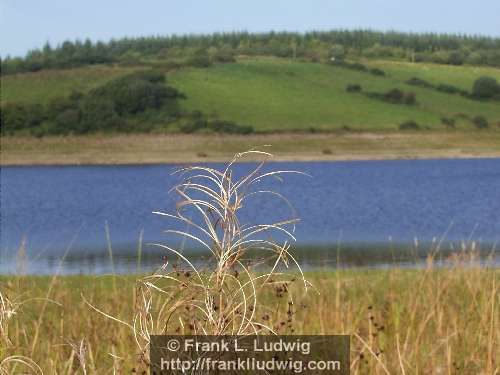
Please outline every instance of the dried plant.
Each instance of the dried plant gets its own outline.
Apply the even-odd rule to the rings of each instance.
[[[196,265],[185,256],[181,250],[162,244],[152,244],[168,253],[164,263],[158,271],[137,280],[135,315],[131,324],[97,311],[132,328],[144,364],[148,362],[147,356],[151,334],[164,334],[230,335],[273,334],[287,330],[293,332],[294,301],[289,292],[289,284],[300,279],[306,292],[309,285],[304,276],[300,266],[290,251],[290,245],[294,240],[295,223],[299,222],[292,207],[285,197],[278,192],[259,188],[259,184],[265,179],[278,178],[287,173],[302,173],[295,171],[263,171],[264,164],[272,155],[267,152],[253,150],[236,154],[222,171],[206,166],[195,166],[183,168],[176,172],[182,174],[184,180],[172,190],[180,197],[174,214],[159,212],[153,213],[183,224],[187,230],[168,229],[164,232],[198,244],[210,253],[209,257],[200,265]],[[278,222],[247,225],[241,223],[240,213],[250,198],[264,193],[283,202],[290,210],[290,218]],[[234,179],[233,164],[248,155],[261,156],[262,160],[251,172],[239,179]],[[293,265],[297,272],[282,272]]]
[[[9,338],[8,331],[8,323],[11,318],[15,315],[18,307],[18,305],[12,302],[8,299],[6,295],[3,295],[0,290],[0,340],[2,343],[2,345],[9,346],[12,344]]]
[[[16,314],[21,304],[12,301],[0,291],[0,375],[8,375],[16,372],[16,368],[20,367],[32,374],[43,374],[43,372],[39,366],[31,359],[27,357],[18,355],[13,355],[4,357],[6,354],[2,348],[7,348],[13,345],[9,337],[8,330],[9,332],[9,323]]]

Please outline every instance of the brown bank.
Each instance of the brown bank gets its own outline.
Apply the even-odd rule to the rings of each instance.
[[[271,145],[278,161],[397,159],[412,158],[465,158],[500,157],[500,131],[468,132],[402,132],[303,134],[292,133],[284,134],[258,134],[245,136],[227,135],[183,135],[179,134],[103,135],[34,138],[30,137],[3,137],[1,141],[1,164],[5,166],[10,165],[50,165],[95,164],[186,163],[205,161],[225,161],[237,152],[265,145]]]

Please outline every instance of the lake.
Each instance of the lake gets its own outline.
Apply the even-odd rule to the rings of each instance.
[[[301,220],[296,229],[297,251],[307,265],[331,264],[340,251],[346,264],[390,266],[389,259],[400,264],[412,265],[412,259],[394,254],[424,252],[441,241],[443,251],[460,248],[461,242],[474,241],[485,251],[496,251],[496,243],[500,238],[500,159],[460,159],[456,160],[417,160],[268,163],[265,169],[296,170],[308,173],[311,177],[289,174],[283,182],[271,180],[264,185],[281,193],[289,199]],[[82,273],[135,272],[138,266],[137,250],[141,242],[141,271],[161,265],[161,255],[157,249],[146,245],[152,242],[168,243],[174,246],[182,245],[179,239],[165,236],[161,231],[176,226],[172,221],[151,213],[157,211],[173,212],[177,197],[168,191],[181,180],[178,174],[171,175],[177,165],[127,165],[123,166],[42,166],[1,168],[1,218],[0,273]],[[288,217],[287,207],[263,196],[244,207],[242,222],[270,222]],[[243,174],[256,166],[253,162],[235,166],[235,174]],[[109,260],[106,232],[107,225],[113,253],[113,265]],[[194,256],[198,253],[194,249],[185,249]],[[222,168],[223,164],[209,164],[213,167]],[[61,256],[67,251],[67,257],[60,263]],[[22,242],[24,250],[19,251]]]

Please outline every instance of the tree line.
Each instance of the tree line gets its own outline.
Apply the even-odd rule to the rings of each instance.
[[[428,33],[379,32],[368,30],[335,30],[331,31],[316,31],[304,33],[284,32],[251,33],[247,32],[216,33],[207,35],[180,35],[114,39],[108,42],[76,41],[66,41],[54,47],[47,43],[41,48],[30,51],[23,57],[4,57],[1,62],[2,75],[53,68],[68,68],[92,64],[113,63],[141,63],[144,57],[155,57],[159,59],[195,59],[204,53],[215,61],[230,62],[234,55],[263,55],[293,58],[302,58],[314,61],[349,58],[386,58],[401,59],[417,62],[433,62],[457,65],[466,64],[496,66],[500,66],[500,38],[484,36]]]

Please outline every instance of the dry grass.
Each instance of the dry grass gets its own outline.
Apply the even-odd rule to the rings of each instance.
[[[300,297],[300,302],[294,306],[293,328],[297,334],[350,334],[352,341],[352,374],[384,374],[383,365],[392,374],[498,374],[500,370],[500,315],[499,270],[482,268],[463,258],[457,258],[454,267],[436,270],[431,264],[424,270],[395,269],[387,270],[346,270],[318,272],[305,275],[321,293],[303,293],[304,286],[297,282],[290,283],[290,291]],[[42,317],[37,348],[32,358],[48,374],[84,373],[81,366],[84,362],[88,374],[130,373],[134,368],[138,370],[139,353],[132,330],[93,311],[81,298],[81,293],[94,305],[124,321],[134,316],[137,299],[135,292],[136,278],[132,276],[118,277],[115,290],[111,277],[74,276],[58,278],[49,294],[60,304],[50,304]],[[11,355],[30,355],[31,343],[37,328],[36,323],[42,302],[32,299],[9,322],[9,336],[13,346],[1,348],[2,358]],[[0,282],[1,290],[8,296],[22,295],[27,298],[46,297],[51,279],[44,277],[3,277]],[[274,294],[265,297],[277,303]]]
[[[200,166],[182,168],[177,172],[183,174],[183,181],[172,189],[179,197],[175,214],[160,212],[153,212],[188,227],[185,231],[169,229],[164,232],[200,245],[211,254],[202,267],[196,267],[182,253],[182,249],[176,249],[164,244],[152,244],[168,254],[164,263],[158,271],[137,280],[133,319],[129,322],[116,317],[85,300],[86,304],[105,317],[130,329],[139,350],[138,367],[149,366],[149,353],[150,337],[154,334],[241,335],[268,333],[277,334],[277,329],[272,325],[273,321],[284,321],[291,317],[290,309],[294,302],[288,291],[290,274],[277,272],[283,266],[287,268],[293,263],[301,274],[302,270],[290,251],[290,242],[295,240],[293,233],[298,219],[294,217],[278,222],[246,225],[240,222],[240,214],[248,199],[258,195],[270,195],[290,206],[292,216],[294,211],[285,197],[277,192],[259,188],[263,179],[278,178],[285,173],[301,173],[294,171],[281,171],[263,172],[262,168],[271,154],[254,150],[236,154],[223,170]],[[265,290],[280,287],[281,294],[288,296],[287,308],[282,312],[274,306],[264,305],[261,298]],[[232,169],[234,164],[249,156],[257,156],[264,159],[248,174],[236,179]],[[267,272],[255,273],[253,267],[271,264]],[[251,251],[263,254],[258,257],[249,255]],[[282,241],[275,240],[273,234],[281,235]],[[307,289],[307,280],[302,276],[303,285]],[[262,310],[269,310],[263,316]]]
[[[431,131],[409,132],[344,133],[332,134],[269,134],[241,136],[231,135],[182,135],[178,134],[150,135],[104,135],[33,138],[29,137],[2,137],[1,165],[89,164],[181,163],[207,161],[226,161],[238,151],[248,149],[256,145],[273,143],[273,150],[280,156],[275,160],[343,160],[421,158],[453,158],[500,157],[500,130],[488,131],[453,131],[445,132]],[[324,149],[330,149],[332,153],[323,153]]]

